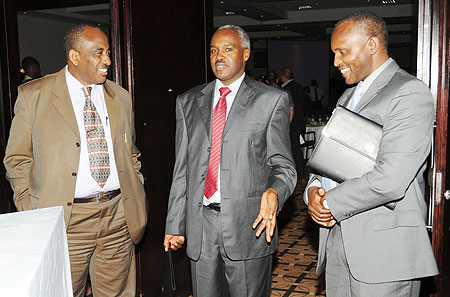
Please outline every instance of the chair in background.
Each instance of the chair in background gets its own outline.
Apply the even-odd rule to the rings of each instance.
[[[300,146],[304,154],[305,161],[306,160],[308,160],[310,155],[314,149],[315,148],[316,138],[315,131],[306,131],[302,142],[302,137],[301,135],[300,142]]]

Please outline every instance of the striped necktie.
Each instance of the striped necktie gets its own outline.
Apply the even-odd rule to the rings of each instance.
[[[210,156],[206,180],[205,183],[205,190],[204,194],[207,199],[211,198],[216,191],[218,187],[217,183],[218,175],[218,171],[220,163],[221,153],[221,142],[223,131],[225,125],[226,119],[226,114],[227,108],[226,97],[231,91],[228,87],[223,87],[219,89],[220,93],[220,97],[218,102],[213,110],[212,117],[212,136],[211,145]]]
[[[82,89],[85,96],[85,102],[83,111],[84,117],[84,124],[86,132],[86,138],[91,174],[95,181],[96,180],[100,187],[104,186],[110,174],[110,166],[108,149],[104,129],[99,115],[94,104],[91,99],[91,87],[84,86]]]

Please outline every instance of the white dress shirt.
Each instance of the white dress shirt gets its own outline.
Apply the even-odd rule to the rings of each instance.
[[[223,87],[228,87],[231,91],[226,97],[227,106],[226,117],[227,118],[237,93],[245,76],[244,72],[238,79],[228,86],[223,85],[223,83],[218,79],[216,79],[214,94],[213,109],[218,102],[220,98],[220,93],[219,89]],[[221,199],[220,190],[220,170],[221,166],[219,162],[217,185],[217,191],[208,199],[203,195],[203,204],[208,205],[211,203],[220,203]]]
[[[110,174],[103,188],[98,185],[97,181],[95,181],[91,174],[88,153],[85,128],[84,123],[84,115],[83,110],[85,102],[85,96],[82,90],[83,85],[68,71],[68,67],[66,65],[65,73],[66,81],[71,101],[77,122],[80,136],[80,157],[78,170],[74,198],[82,198],[90,195],[113,190],[120,188],[113,148],[113,145],[104,95],[103,85],[99,84],[87,85],[91,88],[91,99],[94,104],[101,119],[104,130],[107,143],[110,163]]]

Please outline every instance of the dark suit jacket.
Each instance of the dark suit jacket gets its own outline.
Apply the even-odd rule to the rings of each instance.
[[[18,98],[15,107],[15,116],[12,122],[4,163],[7,170],[7,177],[14,191],[14,201],[19,211],[60,205],[64,207],[66,227],[70,219],[80,156],[79,131],[65,79],[65,67],[61,71],[27,83],[20,86]],[[110,81],[106,81],[104,85],[104,95],[110,122],[111,134],[114,145],[114,152],[121,188],[126,220],[132,240],[136,243],[142,238],[147,221],[146,201],[139,161],[140,153],[134,144],[135,139],[134,128],[134,115],[131,98],[128,92],[118,85]]]
[[[290,93],[295,106],[294,107],[294,116],[291,125],[291,130],[299,130],[299,132],[305,130],[304,107],[307,98],[302,86],[293,80],[282,88],[286,90]]]
[[[271,244],[267,243],[264,235],[256,238],[252,225],[259,212],[261,197],[267,188],[274,188],[278,193],[279,211],[292,192],[296,183],[296,173],[290,150],[289,129],[289,98],[286,92],[257,82],[246,76],[240,87],[228,116],[222,138],[220,177],[221,189],[221,219],[224,246],[228,257],[234,260],[241,260],[266,256],[274,253],[278,245],[278,236],[276,230]],[[202,221],[204,187],[209,160],[211,141],[211,119],[215,81],[208,84],[197,86],[178,97],[176,104],[176,159],[166,221],[166,234],[178,234],[187,236],[187,255],[196,261],[200,256],[203,230]]]

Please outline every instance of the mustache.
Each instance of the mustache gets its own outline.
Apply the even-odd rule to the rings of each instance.
[[[214,64],[217,65],[219,64],[226,65],[225,61],[221,60],[216,61]]]

